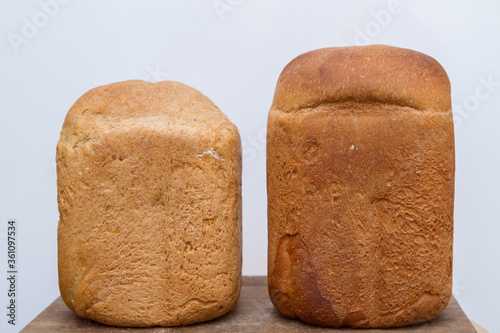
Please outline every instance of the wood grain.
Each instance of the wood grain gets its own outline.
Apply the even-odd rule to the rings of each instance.
[[[27,333],[52,332],[56,333],[63,332],[122,332],[129,333],[192,332],[319,332],[360,332],[360,330],[344,328],[338,329],[331,329],[312,326],[301,321],[288,319],[280,314],[271,303],[268,295],[266,277],[262,276],[256,277],[245,276],[243,280],[243,285],[240,298],[234,310],[222,317],[208,322],[193,325],[174,328],[160,328],[160,327],[145,329],[111,327],[98,324],[90,320],[82,320],[77,315],[67,308],[59,296],[53,303],[21,331]],[[476,331],[453,296],[449,305],[437,318],[426,323],[407,327],[387,330],[371,329],[362,332],[389,332],[393,333],[406,332],[460,332],[467,333]]]

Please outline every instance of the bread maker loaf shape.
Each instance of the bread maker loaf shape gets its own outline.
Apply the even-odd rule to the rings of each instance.
[[[66,305],[81,317],[109,325],[142,327],[184,325],[212,319],[222,315],[233,308],[238,298],[241,284],[241,145],[238,130],[210,100],[195,89],[176,82],[161,82],[154,84],[141,81],[127,81],[96,88],[83,95],[72,107],[66,117],[57,148],[57,179],[60,219],[58,229],[58,259],[60,292]]]
[[[320,49],[300,55],[288,64],[279,77],[268,119],[267,150],[268,222],[268,283],[271,300],[279,311],[289,317],[297,317],[309,323],[326,326],[373,327],[395,327],[427,321],[440,313],[446,306],[451,296],[454,189],[454,135],[449,78],[437,60],[418,52],[389,46],[374,45],[370,46]]]

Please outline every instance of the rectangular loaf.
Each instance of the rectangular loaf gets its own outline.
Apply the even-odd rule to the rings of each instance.
[[[431,319],[445,308],[451,296],[454,187],[454,140],[449,80],[443,68],[432,58],[416,51],[380,45],[361,47],[330,48],[311,51],[296,58],[286,66],[279,78],[268,121],[267,154],[268,214],[268,280],[270,296],[275,306],[285,315],[323,326],[378,327],[393,327],[413,324]]]
[[[231,310],[238,299],[241,283],[241,151],[238,130],[210,100],[194,89],[177,82],[161,82],[154,84],[141,81],[126,81],[93,89],[81,97],[73,106],[66,117],[57,148],[57,176],[59,212],[58,243],[59,284],[62,297],[66,304],[82,318],[89,318],[101,323],[120,326],[168,326],[183,325],[213,319]]]

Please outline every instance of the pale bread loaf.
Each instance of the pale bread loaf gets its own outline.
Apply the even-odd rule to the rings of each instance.
[[[183,325],[213,319],[231,310],[238,299],[241,283],[241,147],[238,130],[209,99],[194,89],[177,82],[161,82],[154,84],[141,81],[126,81],[93,89],[81,97],[73,106],[65,119],[57,149],[58,198],[60,217],[58,230],[59,282],[62,297],[66,304],[82,318],[90,318],[101,323],[120,326],[164,326]]]

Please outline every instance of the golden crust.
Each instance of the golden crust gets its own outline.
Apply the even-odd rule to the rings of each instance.
[[[411,107],[420,110],[429,109],[437,111],[447,111],[451,108],[450,85],[448,77],[441,65],[433,58],[416,51],[382,45],[329,48],[321,49],[308,52],[297,57],[286,66],[280,76],[277,85],[273,102],[273,107],[282,111],[288,112],[302,108],[315,107],[321,104],[354,101],[365,103],[380,103]]]
[[[274,104],[269,112],[267,146],[268,221],[268,277],[270,297],[274,304],[284,315],[322,326],[379,327],[393,327],[413,324],[431,319],[445,308],[451,295],[454,181],[454,141],[452,116],[449,101],[449,81],[439,65],[427,66],[428,61],[408,62],[409,54],[415,59],[431,59],[406,50],[380,46],[359,48],[344,48],[313,51],[296,59],[286,67],[279,80]],[[359,63],[353,67],[344,91],[339,90],[347,76],[333,76],[341,63],[351,62],[353,53],[358,58],[372,58],[371,65]],[[385,71],[385,76],[374,75],[382,62],[386,68],[397,68],[402,64],[413,64],[410,69],[400,69],[410,77],[405,79],[400,72]],[[431,80],[432,95],[426,85],[415,84],[415,73],[437,73]],[[331,73],[316,88],[309,79],[321,73]],[[395,78],[399,84],[395,92],[387,91]]]
[[[101,323],[120,326],[166,326],[183,325],[212,319],[229,311],[236,304],[241,284],[241,144],[237,129],[210,100],[194,89],[176,82],[147,83],[140,81],[127,81],[93,89],[78,100],[68,113],[57,148],[58,200],[60,216],[58,230],[59,284],[62,297],[66,304],[82,318],[90,318]]]

